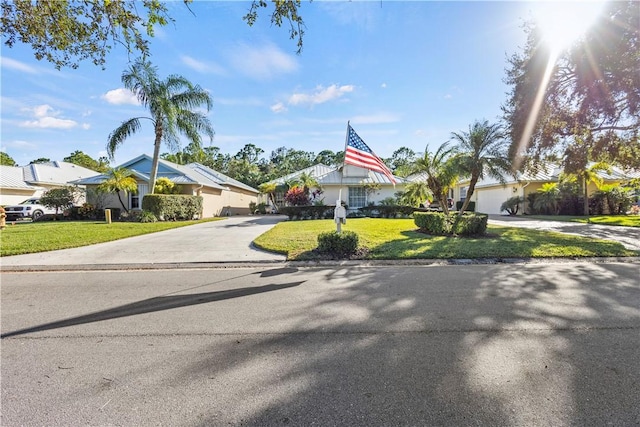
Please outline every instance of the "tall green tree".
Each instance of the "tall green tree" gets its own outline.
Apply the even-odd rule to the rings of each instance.
[[[448,143],[444,143],[433,153],[429,151],[429,147],[427,146],[423,155],[416,160],[413,172],[416,173],[424,174],[427,186],[435,199],[437,199],[445,215],[449,213],[447,200],[449,191],[455,184],[458,178],[458,171],[456,161],[456,151],[455,147],[451,147]]]
[[[385,163],[389,165],[391,170],[393,171],[394,175],[402,177],[406,177],[410,175],[412,166],[415,161],[417,157],[415,151],[407,147],[401,147],[393,152],[392,157],[386,160]]]
[[[58,69],[65,67],[77,68],[82,61],[89,61],[98,66],[105,68],[107,54],[116,46],[124,46],[129,54],[138,54],[146,58],[150,53],[148,38],[153,37],[157,25],[163,26],[175,21],[169,16],[167,3],[157,0],[58,0],[54,1],[42,0],[0,0],[2,15],[0,19],[2,35],[6,46],[12,47],[18,42],[30,45],[36,58],[40,60],[44,59],[53,64]],[[298,53],[302,52],[304,29],[304,22],[299,12],[300,0],[272,1],[271,23],[279,27],[288,22],[290,38],[297,40]],[[250,27],[257,21],[260,9],[268,8],[269,4],[266,0],[253,0],[249,10],[242,18]],[[188,9],[193,0],[183,0]]]
[[[63,161],[71,163],[99,172],[103,173],[109,170],[109,160],[105,157],[100,157],[97,161],[85,153],[77,149],[68,156],[63,159]]]
[[[107,179],[97,187],[98,192],[107,193],[115,193],[117,196],[125,212],[129,212],[121,197],[121,192],[129,193],[133,193],[137,192],[137,180],[131,171],[123,168],[115,168],[108,171],[108,179]]]
[[[0,151],[0,165],[11,166],[17,166],[17,164],[13,158],[9,155],[6,153],[2,151]]]
[[[588,187],[589,183],[594,183],[599,189],[604,181],[599,172],[603,171],[606,172],[611,172],[611,165],[605,162],[598,162],[582,168],[575,172],[571,173],[564,173],[560,180],[570,182],[575,180],[579,183],[582,191],[583,199],[583,215],[588,216],[589,214],[589,208]]]
[[[418,207],[426,201],[431,200],[433,196],[432,192],[426,182],[422,181],[414,181],[406,185],[402,194],[400,198],[401,203],[414,207]]]
[[[488,176],[495,178],[501,183],[505,183],[505,175],[511,172],[512,167],[507,154],[507,143],[500,124],[490,124],[485,120],[476,122],[470,126],[468,132],[452,132],[452,139],[458,143],[456,161],[460,175],[470,179],[467,195],[460,209],[460,213],[465,212],[474,193],[478,180]]]
[[[640,28],[637,21],[640,14],[640,2],[628,0],[607,2],[602,14],[584,36],[566,50],[560,52],[545,44],[543,31],[533,22],[526,24],[527,41],[522,52],[510,57],[505,81],[511,88],[507,102],[503,105],[504,119],[507,124],[511,142],[510,154],[520,169],[542,160],[549,155],[560,155],[564,162],[565,171],[571,173],[584,171],[590,162],[606,161],[626,167],[639,168],[640,162]]]
[[[142,105],[149,110],[150,116],[135,117],[124,122],[109,135],[107,146],[108,155],[113,158],[115,151],[127,138],[141,129],[141,120],[148,120],[152,123],[154,132],[154,147],[149,186],[152,194],[156,179],[160,149],[163,142],[172,147],[178,145],[180,133],[196,144],[201,145],[202,138],[200,133],[205,133],[212,141],[214,132],[210,122],[206,115],[194,110],[198,107],[204,105],[208,113],[213,102],[209,93],[197,85],[193,84],[182,76],[172,75],[163,80],[158,77],[157,69],[144,59],[138,59],[122,76],[122,81],[125,87],[134,93]]]

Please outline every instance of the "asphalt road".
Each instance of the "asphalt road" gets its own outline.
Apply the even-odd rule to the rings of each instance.
[[[640,424],[640,263],[551,262],[543,264],[308,268],[276,266],[257,268],[3,273],[1,293],[2,347],[2,425],[128,425],[214,426],[223,425],[338,425],[359,426],[426,425],[454,426],[477,425],[627,426]]]

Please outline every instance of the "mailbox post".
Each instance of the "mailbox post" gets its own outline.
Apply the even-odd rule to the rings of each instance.
[[[334,211],[334,221],[336,222],[337,228],[337,233],[341,233],[341,225],[346,223],[346,210],[341,204],[341,200],[337,200],[336,203],[336,207]]]

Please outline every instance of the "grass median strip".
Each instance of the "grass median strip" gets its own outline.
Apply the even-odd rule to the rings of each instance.
[[[0,256],[6,256],[41,252],[78,247],[121,239],[211,221],[223,218],[208,218],[195,221],[171,221],[150,223],[128,222],[114,222],[110,224],[103,222],[79,221],[53,221],[49,222],[21,223],[14,225],[10,225],[0,232],[1,245]]]
[[[432,236],[418,232],[413,219],[362,219],[349,219],[343,229],[355,232],[359,237],[359,245],[367,249],[364,259],[442,259],[465,258],[526,258],[559,257],[599,257],[638,256],[638,252],[627,250],[620,243],[557,233],[511,227],[503,227],[489,226],[487,236],[472,238]],[[335,223],[331,220],[284,221],[255,240],[254,244],[263,249],[287,255],[288,260],[311,260],[319,258],[312,250],[317,247],[317,237],[320,232],[336,230]]]

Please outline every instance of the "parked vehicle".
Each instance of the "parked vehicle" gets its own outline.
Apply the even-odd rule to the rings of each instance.
[[[9,206],[5,206],[6,220],[9,221],[13,221],[23,219],[31,219],[36,221],[46,215],[55,215],[56,211],[55,208],[49,208],[39,203],[40,199],[38,198],[30,198],[17,205]]]

